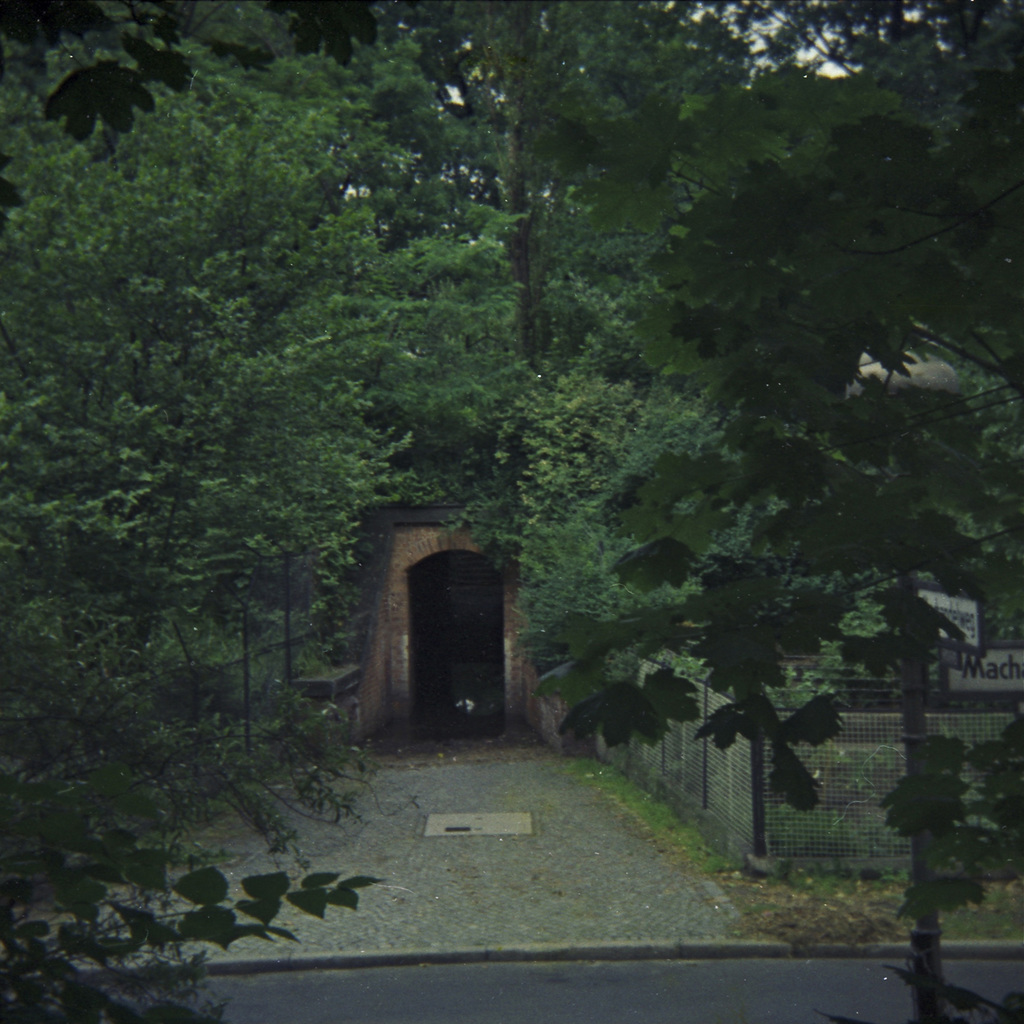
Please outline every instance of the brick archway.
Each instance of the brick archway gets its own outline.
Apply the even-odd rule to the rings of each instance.
[[[385,568],[369,634],[359,690],[358,735],[366,736],[393,722],[410,723],[413,717],[414,701],[412,653],[412,613],[409,581],[410,571],[426,559],[443,552],[462,551],[484,554],[468,532],[445,525],[461,510],[445,507],[421,509],[391,510],[379,531],[386,545]],[[506,723],[534,718],[532,692],[536,679],[532,666],[521,654],[517,644],[521,623],[517,606],[518,574],[514,565],[501,567],[502,591],[504,688],[504,711]]]

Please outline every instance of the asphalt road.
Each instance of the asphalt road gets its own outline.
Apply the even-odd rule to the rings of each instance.
[[[903,982],[884,963],[862,960],[738,960],[664,961],[581,963],[506,963],[284,972],[215,978],[210,985],[217,998],[230,998],[226,1019],[233,1024],[630,1024],[822,1024],[821,1011],[876,1024],[902,1024],[911,1016],[910,994]],[[1024,987],[1024,962],[965,961],[946,963],[947,980],[995,998]]]

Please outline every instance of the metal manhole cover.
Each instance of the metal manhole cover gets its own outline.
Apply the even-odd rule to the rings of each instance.
[[[428,814],[424,836],[507,835],[528,835],[533,834],[532,814],[528,813],[502,813]]]

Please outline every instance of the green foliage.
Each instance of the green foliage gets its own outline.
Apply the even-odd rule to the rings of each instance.
[[[345,737],[323,750],[316,735],[324,728],[283,693],[275,703],[258,702],[254,753],[244,747],[238,690],[209,679],[200,666],[238,658],[241,627],[238,590],[262,554],[317,549],[321,584],[331,585],[350,564],[359,514],[387,491],[387,460],[401,445],[365,423],[359,384],[337,373],[340,342],[324,333],[301,335],[293,327],[310,295],[299,283],[312,276],[358,296],[378,249],[361,210],[345,209],[312,227],[322,197],[316,181],[332,119],[271,97],[245,114],[234,105],[245,84],[207,71],[205,85],[167,101],[145,129],[121,140],[114,155],[65,142],[44,126],[20,125],[20,160],[34,175],[31,191],[3,237],[3,356],[0,360],[0,559],[7,584],[2,592],[5,751],[39,774],[78,779],[106,760],[118,758],[168,789],[176,828],[202,817],[213,794],[227,798],[280,847],[291,838],[263,787],[270,772],[315,809],[345,812],[349,775],[360,775]],[[193,666],[174,675],[183,655]]]
[[[1024,722],[1018,719],[1007,725],[999,739],[971,745],[952,737],[931,736],[921,747],[922,774],[903,778],[882,803],[888,808],[887,823],[906,836],[927,828],[933,837],[926,852],[930,866],[947,876],[909,890],[902,913],[912,916],[923,909],[948,909],[969,900],[980,901],[983,891],[976,879],[991,871],[1022,870],[1021,816],[1024,806]]]
[[[179,48],[191,28],[192,11],[153,1],[124,6],[81,0],[75,3],[6,3],[0,13],[0,38],[19,46],[58,51],[77,36],[77,49],[90,51],[87,59],[49,88],[45,103],[45,118],[63,122],[64,130],[78,141],[90,137],[99,119],[112,131],[127,132],[133,128],[135,108],[148,113],[155,109],[153,82],[179,93],[191,84],[194,74],[189,56]],[[287,29],[299,54],[325,53],[340,63],[348,62],[353,52],[352,39],[371,45],[376,37],[376,23],[368,2],[359,0],[343,3],[300,3],[287,0],[269,0],[261,6],[272,13],[287,15]],[[245,67],[265,67],[275,56],[264,44],[253,48],[228,39],[211,36],[202,40],[203,47],[220,56],[231,54]],[[11,183],[0,179],[0,209],[19,204],[19,197]]]
[[[523,637],[536,663],[544,671],[564,661],[569,653],[569,630],[573,616],[607,619],[630,610],[653,610],[679,597],[672,587],[641,593],[615,566],[630,552],[630,542],[619,534],[617,515],[664,446],[701,446],[714,431],[712,417],[693,394],[656,384],[649,386],[610,381],[585,364],[568,373],[535,376],[502,424],[498,482],[492,494],[470,505],[469,513],[475,529],[500,552],[517,556],[523,579],[522,602],[528,625]]]
[[[499,452],[499,461],[518,463],[517,484],[523,524],[528,527],[541,522],[558,522],[566,517],[566,495],[573,495],[573,510],[590,519],[605,499],[615,472],[627,450],[629,434],[639,410],[633,387],[628,384],[612,384],[579,370],[546,383],[540,374],[531,390],[518,399],[519,423],[514,420],[505,423],[503,436],[517,448]]]
[[[695,714],[692,683],[706,674],[735,701],[708,726],[717,742],[765,734],[775,785],[806,807],[816,792],[793,747],[827,740],[839,725],[824,695],[784,716],[771,696],[788,682],[779,655],[822,650],[885,675],[902,656],[927,654],[942,617],[888,583],[911,570],[985,597],[1007,624],[1020,616],[1019,265],[1021,73],[1001,67],[964,92],[968,67],[985,62],[982,21],[1012,43],[1014,18],[986,9],[958,19],[928,3],[907,5],[906,44],[928,69],[911,109],[867,79],[885,77],[898,51],[871,5],[724,5],[693,18],[672,4],[546,4],[300,4],[226,5],[4,4],[0,12],[6,72],[0,98],[12,161],[0,157],[0,210],[10,215],[0,250],[0,545],[4,751],[32,777],[100,786],[122,815],[152,810],[105,768],[115,758],[162,792],[161,829],[170,836],[224,798],[281,844],[289,839],[260,792],[267,778],[288,783],[313,810],[344,813],[347,776],[362,769],[340,726],[303,712],[284,693],[260,710],[250,752],[237,728],[238,693],[206,667],[237,655],[240,586],[260,555],[317,549],[319,654],[333,657],[360,515],[383,500],[468,502],[475,533],[503,555],[520,554],[531,647],[544,668],[575,658],[551,683],[580,705],[569,724],[621,740]],[[865,352],[900,381],[916,366],[911,350],[956,362],[963,397],[904,389],[896,401],[876,378],[845,399]],[[265,928],[284,899],[318,915],[359,887],[316,876],[293,892],[276,876],[246,885],[247,907]],[[808,38],[873,73],[831,82],[796,73],[755,76],[765,59],[796,64]],[[997,785],[977,812],[986,823],[1018,811],[1007,748],[999,745],[974,766]],[[215,872],[179,881],[197,901],[185,930],[230,936]],[[949,786],[948,801],[917,806],[948,829],[947,861],[976,855],[963,817],[975,796]],[[757,59],[747,34],[765,17],[782,19]],[[852,632],[849,616],[874,601],[878,623]],[[183,653],[192,665],[179,679],[162,671]],[[71,37],[79,64],[70,74],[59,58]],[[80,877],[83,907],[104,880]],[[641,685],[637,669],[659,659]]]
[[[271,88],[294,111],[322,110],[323,155],[311,181],[317,201],[307,214],[319,234],[324,216],[358,218],[368,243],[351,254],[360,271],[360,287],[352,288],[327,265],[311,265],[294,284],[303,297],[285,312],[280,327],[301,336],[327,335],[348,380],[358,382],[364,402],[363,424],[403,441],[391,457],[390,499],[409,503],[464,502],[493,476],[495,440],[503,413],[526,380],[526,367],[511,355],[516,288],[509,275],[504,241],[513,221],[478,193],[479,138],[467,136],[467,127],[438,107],[432,85],[420,69],[421,37],[384,20],[380,45],[359,52],[345,69],[324,61],[277,61],[255,84]],[[324,220],[323,233],[330,238],[334,229]]]
[[[235,101],[198,88],[181,99],[167,100],[159,120],[120,144],[115,161],[42,137],[37,146],[23,136],[22,159],[34,168],[34,192],[3,239],[4,259],[19,270],[5,279],[2,434],[6,538],[33,559],[26,596],[85,588],[90,615],[102,614],[104,600],[129,601],[134,622],[169,607],[198,608],[212,584],[246,567],[245,545],[262,550],[320,548],[324,572],[335,575],[345,564],[354,518],[380,491],[380,467],[397,445],[362,422],[366,406],[357,384],[334,373],[339,343],[323,333],[297,336],[290,331],[309,293],[297,285],[312,273],[332,278],[336,290],[359,293],[376,247],[359,210],[345,210],[309,230],[321,198],[316,176],[332,120],[314,112],[294,119],[292,106],[265,102],[252,117],[235,120]],[[208,154],[203,160],[182,160],[178,154],[192,150]],[[196,201],[167,203],[176,191]],[[271,155],[286,143],[287,159]]]
[[[26,822],[50,796],[100,784],[108,800],[88,819],[57,809],[39,833],[57,851],[39,853],[32,874],[51,876],[74,920],[17,954],[58,988],[4,993],[31,1020],[40,1000],[73,1013],[76,993],[91,1001],[74,1019],[130,1019],[64,966],[108,941],[138,967],[160,946],[186,938],[226,944],[243,935],[272,935],[273,905],[260,897],[258,925],[240,923],[240,907],[220,904],[210,871],[179,883],[198,904],[163,921],[144,901],[169,898],[159,875],[178,861],[182,836],[218,807],[230,806],[282,852],[296,837],[286,809],[341,816],[366,767],[342,723],[325,718],[287,691],[257,695],[252,723],[242,723],[238,680],[209,668],[239,656],[240,592],[262,555],[316,549],[320,584],[331,586],[349,565],[361,510],[388,495],[388,460],[403,444],[363,421],[367,407],[358,380],[336,372],[345,357],[322,320],[307,332],[296,327],[327,285],[355,302],[371,281],[380,248],[365,210],[354,205],[326,211],[318,176],[328,171],[336,117],[284,93],[259,93],[252,78],[196,54],[194,88],[168,98],[131,135],[95,134],[79,145],[27,114],[33,82],[5,82],[0,101],[24,188],[23,202],[0,239],[5,273],[0,296],[0,490],[4,703],[0,727],[6,765],[28,789],[13,789],[7,812]],[[287,893],[300,908],[322,914],[326,905],[353,906],[353,884],[320,882]],[[75,858],[100,856],[90,836],[119,835],[124,855],[104,879]],[[37,908],[10,905],[18,935],[41,937]],[[4,870],[15,877],[27,840],[8,840],[5,828]],[[137,785],[118,793],[111,762],[126,764]],[[118,888],[124,881],[146,890],[138,897]],[[4,970],[25,973],[5,955]]]
[[[788,577],[743,579],[708,590],[689,604],[690,619],[708,624],[694,651],[714,666],[713,685],[742,688],[753,677],[775,685],[778,651],[813,651],[824,640],[838,637],[849,599],[824,582],[833,576],[881,585],[899,573],[928,569],[951,590],[988,588],[990,600],[1017,600],[979,577],[989,563],[986,537],[1011,533],[1021,526],[1005,461],[969,426],[987,401],[922,391],[889,401],[884,388],[868,386],[855,402],[844,398],[864,350],[897,369],[909,337],[1002,374],[1006,391],[1020,388],[1013,346],[1019,321],[1013,283],[1004,273],[1017,194],[1007,164],[1021,144],[1019,118],[1009,113],[1006,96],[1020,87],[1021,74],[989,72],[968,99],[979,112],[964,130],[947,139],[897,111],[895,98],[858,79],[824,80],[769,75],[747,91],[730,91],[691,105],[683,118],[663,109],[658,130],[641,122],[614,126],[633,153],[654,135],[670,153],[663,170],[704,186],[678,215],[679,226],[660,266],[668,301],[649,321],[651,359],[677,372],[696,373],[707,382],[710,398],[733,410],[720,455],[679,456],[660,465],[628,522],[639,541],[676,540],[691,563],[706,552],[735,509],[769,504],[750,538],[753,549],[797,559],[806,568]],[[882,604],[887,630],[903,637],[905,653],[929,648],[931,625],[898,600]],[[618,137],[586,157],[633,180]],[[950,306],[944,297],[969,275],[986,283],[987,297]],[[598,213],[621,216],[621,198],[603,178],[592,186]],[[965,249],[956,232],[985,213],[985,244]],[[980,151],[991,150],[991,178],[970,173]],[[638,190],[656,202],[658,178]],[[1002,125],[999,143],[988,134],[993,117]],[[693,499],[684,517],[674,511],[683,498]],[[884,668],[891,652],[870,666]]]
[[[558,103],[595,104],[618,112],[635,107],[649,93],[676,94],[745,78],[746,68],[740,59],[741,47],[726,26],[711,18],[699,23],[660,3],[621,4],[602,0],[569,0],[554,4],[513,3],[490,6],[458,0],[393,9],[400,31],[420,46],[419,60],[448,119],[452,161],[446,173],[466,183],[476,199],[501,209],[510,221],[504,240],[508,277],[516,285],[511,347],[515,354],[545,372],[551,363],[564,370],[580,352],[598,352],[610,372],[637,371],[636,348],[625,342],[652,281],[636,254],[651,251],[652,240],[633,230],[611,239],[593,231],[574,197],[574,180],[552,166],[551,158],[533,143],[552,124]],[[382,25],[385,42],[390,28]]]
[[[704,382],[709,400],[729,412],[718,449],[663,457],[627,518],[628,529],[645,548],[624,567],[648,586],[700,574],[704,588],[681,603],[673,622],[642,616],[575,629],[577,664],[551,683],[575,698],[588,697],[587,726],[628,736],[622,700],[601,716],[603,687],[624,684],[597,671],[614,646],[687,651],[709,666],[711,685],[734,699],[707,727],[722,745],[762,730],[773,749],[773,782],[795,806],[812,807],[815,787],[793,751],[795,739],[821,741],[839,726],[825,695],[783,722],[773,708],[773,692],[786,684],[780,656],[840,648],[844,658],[886,678],[904,658],[929,659],[944,619],[894,582],[913,573],[928,574],[950,592],[974,593],[1007,618],[1020,610],[1021,477],[1016,448],[1021,402],[1019,247],[1024,68],[979,71],[972,87],[956,99],[961,115],[949,130],[921,121],[863,75],[831,80],[784,73],[763,75],[753,86],[690,99],[681,107],[654,101],[633,118],[567,117],[552,144],[569,170],[598,169],[584,192],[601,224],[670,222],[670,241],[657,261],[663,300],[646,320],[647,354],[657,368]],[[1016,757],[1010,736],[995,747],[1007,760],[977,767],[996,789],[967,824],[965,786],[955,771],[929,764],[926,775],[897,791],[894,818],[907,831],[934,830],[939,862],[977,865],[1004,855],[1003,839],[1019,843],[1019,829],[992,813],[1015,802],[1004,771]],[[707,571],[713,548],[738,514],[749,515],[748,558],[733,562],[726,573]],[[939,356],[960,369],[962,393],[900,386]],[[916,908],[975,892],[960,884],[915,894]],[[868,598],[878,610],[878,626],[851,633],[849,616]],[[879,362],[888,379],[858,378],[864,353]],[[648,709],[636,705],[635,729],[649,732]]]
[[[266,7],[272,12],[288,13],[289,29],[295,40],[296,51],[301,54],[317,54],[323,49],[326,55],[341,63],[347,62],[353,54],[352,40],[356,39],[364,45],[372,44],[376,38],[376,23],[368,2],[347,2],[342,4],[326,2],[307,3],[300,0],[270,0]]]
[[[295,693],[281,687],[271,699],[256,703],[248,730],[240,711],[219,709],[209,698],[196,700],[190,686],[174,694],[175,677],[68,669],[58,680],[42,674],[41,666],[33,688],[20,676],[9,677],[0,729],[5,755],[36,779],[58,778],[76,782],[89,778],[115,757],[164,793],[161,827],[167,843],[174,845],[217,810],[229,806],[277,852],[296,846],[297,838],[291,810],[337,818],[350,814],[354,795],[364,783],[370,766],[352,745],[347,724],[309,706]],[[103,657],[113,660],[117,647],[104,648]]]
[[[882,3],[848,3],[838,0],[799,4],[778,4],[767,0],[728,5],[724,16],[732,28],[749,46],[758,48],[763,66],[826,69],[826,73],[861,73],[901,95],[909,106],[934,122],[963,114],[955,101],[969,84],[973,69],[1002,65],[1010,55],[1020,52],[1022,7],[1019,0],[1003,0],[982,4],[936,0],[907,0],[895,6]]]
[[[27,781],[7,771],[0,776],[0,823],[6,838],[0,857],[0,1006],[5,1021],[206,1021],[220,1018],[180,1002],[196,973],[187,945],[208,942],[226,949],[239,939],[297,940],[293,932],[272,924],[284,901],[304,912],[322,918],[328,905],[356,909],[359,890],[380,880],[366,876],[346,877],[322,872],[306,876],[295,888],[285,872],[247,877],[240,883],[248,899],[232,899],[226,877],[214,866],[178,873],[173,851],[158,841],[166,798],[124,765],[109,763],[81,782]],[[146,960],[155,959],[168,967],[162,979],[152,971],[132,973]]]

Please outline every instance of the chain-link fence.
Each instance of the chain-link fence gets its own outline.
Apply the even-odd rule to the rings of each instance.
[[[727,698],[703,686],[702,701],[702,721],[683,724],[674,723],[661,741],[653,746],[634,739],[630,744],[624,761],[625,773],[640,785],[666,799],[682,814],[698,814],[716,825],[721,840],[730,853],[736,854],[754,849],[754,816],[752,812],[752,758],[749,744],[738,742],[722,751],[709,738],[696,738],[698,729],[716,709],[728,703]]]
[[[208,648],[201,650],[174,625],[182,661],[165,669],[159,682],[167,714],[197,723],[202,716],[218,714],[243,723],[248,746],[251,724],[272,701],[279,687],[290,685],[297,677],[299,654],[314,633],[311,619],[314,585],[315,552],[259,557],[247,579],[234,589],[217,591],[229,595],[223,606],[236,612],[215,654]]]
[[[778,795],[766,793],[766,844],[769,855],[788,858],[807,857],[815,858],[846,857],[860,859],[909,857],[909,841],[887,827],[880,801],[905,774],[906,761],[903,747],[901,714],[892,710],[865,711],[845,712],[842,734],[816,748],[801,748],[803,759],[819,784],[820,804],[810,812],[799,812],[787,806]],[[982,708],[974,711],[934,711],[926,714],[928,734],[955,736],[971,744],[996,738],[1012,717],[1011,713]]]
[[[262,558],[255,567],[250,578],[243,615],[243,662],[249,660],[251,692],[264,701],[270,698],[276,686],[283,684],[289,685],[296,677],[296,657],[302,646],[313,634],[311,615],[314,580],[314,557],[311,552],[300,554],[284,554],[276,558]]]
[[[879,860],[898,862],[909,858],[909,842],[886,826],[881,800],[904,775],[905,763],[900,712],[892,707],[872,709],[845,710],[841,735],[815,748],[802,745],[798,751],[819,785],[819,804],[813,811],[796,811],[768,788],[759,744],[740,739],[724,752],[696,734],[711,713],[729,701],[722,695],[703,687],[702,721],[673,725],[663,739],[653,746],[632,740],[621,764],[632,780],[670,802],[683,815],[700,817],[715,832],[719,847],[734,856],[750,852],[784,858]],[[996,738],[1013,716],[1009,711],[984,707],[970,710],[938,710],[927,713],[928,733],[955,736],[969,743]]]

